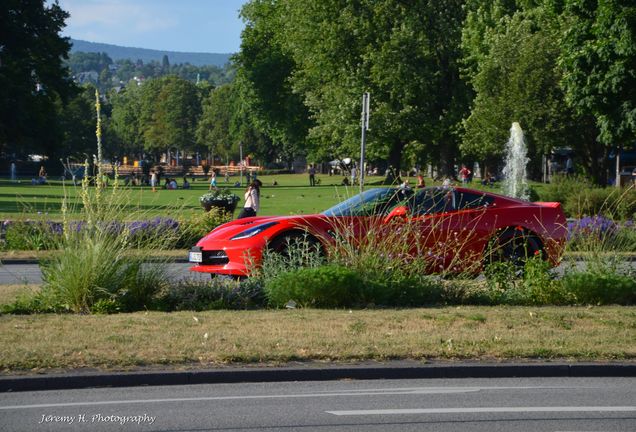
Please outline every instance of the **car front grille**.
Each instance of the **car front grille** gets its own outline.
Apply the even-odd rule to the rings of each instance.
[[[223,265],[229,263],[229,259],[225,251],[221,250],[212,250],[208,251],[204,250],[202,252],[202,265]]]

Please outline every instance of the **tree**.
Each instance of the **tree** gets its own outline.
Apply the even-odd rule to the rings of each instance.
[[[290,76],[294,91],[301,93],[317,125],[310,130],[310,136],[320,147],[349,156],[357,155],[359,147],[359,123],[361,94],[366,91],[371,92],[372,124],[368,144],[369,159],[386,160],[397,169],[401,167],[403,150],[410,142],[419,141],[441,166],[442,172],[451,174],[457,153],[458,140],[454,132],[467,107],[467,88],[459,76],[459,47],[461,24],[464,18],[463,1],[455,0],[443,2],[421,1],[401,2],[392,0],[360,1],[333,0],[318,2],[301,0],[286,2],[284,40],[296,63],[295,71]]]
[[[476,95],[471,113],[464,123],[465,133],[461,148],[465,154],[473,156],[488,166],[496,165],[502,156],[512,122],[519,121],[524,131],[535,176],[540,173],[542,156],[549,154],[552,148],[581,142],[572,138],[580,132],[583,120],[565,106],[564,95],[559,85],[560,77],[556,64],[560,49],[558,43],[559,26],[556,18],[539,7],[528,11],[517,11],[513,15],[501,18],[485,40],[486,52],[481,55],[477,64],[477,72],[472,81]]]
[[[202,104],[202,114],[199,122],[197,126],[196,134],[197,142],[206,147],[212,154],[212,158],[220,154],[224,156],[229,154],[232,149],[232,140],[230,134],[230,125],[233,113],[232,102],[234,97],[234,90],[232,85],[225,85],[217,88],[211,92],[207,98],[205,98]]]
[[[121,151],[127,153],[136,153],[141,157],[144,143],[142,129],[140,122],[141,108],[141,89],[135,82],[131,82],[119,93],[112,92],[110,98],[112,102],[111,128],[121,143]]]
[[[76,90],[73,84],[68,78],[68,71],[63,64],[63,59],[67,58],[70,45],[68,38],[61,37],[60,33],[69,15],[58,6],[57,2],[48,5],[42,0],[5,0],[0,7],[0,96],[0,151],[22,154],[40,152],[54,156],[60,135],[56,120],[57,102],[66,103]]]
[[[95,153],[96,140],[95,131],[96,120],[95,101],[95,87],[88,85],[81,89],[80,93],[68,102],[65,106],[60,108],[59,122],[63,134],[60,149],[60,154],[75,160],[83,161]]]
[[[304,153],[307,132],[312,124],[308,110],[302,99],[302,95],[293,92],[290,79],[295,67],[295,62],[290,53],[285,50],[282,30],[285,18],[282,11],[284,3],[271,0],[255,0],[246,4],[240,12],[247,24],[243,32],[240,52],[233,57],[238,70],[236,80],[243,119],[269,137],[280,156],[290,163],[296,155]]]
[[[195,131],[201,108],[196,86],[192,83],[174,76],[165,77],[146,81],[141,88],[140,112],[139,119],[140,129],[143,135],[144,148],[148,151],[156,153],[171,149],[187,150],[192,148],[195,143]]]
[[[632,0],[566,0],[563,17],[564,31],[560,43],[561,50],[559,64],[563,72],[561,83],[565,91],[566,99],[579,113],[593,115],[599,130],[599,139],[605,146],[624,145],[636,139],[636,6]]]

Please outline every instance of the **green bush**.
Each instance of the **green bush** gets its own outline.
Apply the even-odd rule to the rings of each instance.
[[[327,265],[320,267],[301,268],[284,273],[267,281],[265,289],[269,304],[274,307],[283,307],[291,300],[303,307],[337,307],[352,306],[359,302],[364,286],[364,280],[354,271],[338,265]]]
[[[541,201],[550,202],[557,202],[564,203],[570,195],[577,193],[582,189],[591,187],[591,182],[586,177],[580,176],[575,176],[555,175],[551,177],[551,182],[543,187],[539,193]]]
[[[247,279],[240,282],[225,278],[216,278],[209,282],[184,281],[169,288],[161,295],[158,301],[158,307],[165,311],[192,310],[196,311],[222,309],[234,309],[238,310],[259,308],[265,305],[265,295],[261,284],[256,279]]]
[[[13,221],[6,224],[4,249],[9,250],[44,250],[53,249],[56,247],[59,235],[55,233],[50,225],[42,221]]]
[[[632,188],[624,190],[609,187],[607,188],[591,188],[581,189],[569,195],[564,204],[564,210],[567,215],[575,217],[580,217],[584,215],[603,215],[609,218],[625,220],[634,218],[636,214],[636,190]]]
[[[636,302],[636,278],[632,275],[609,269],[605,271],[597,269],[593,269],[586,271],[579,271],[569,272],[565,274],[561,281],[564,290],[568,293],[574,296],[576,304],[591,304],[596,305],[609,304],[632,305]]]
[[[573,304],[575,300],[574,296],[564,290],[559,280],[555,279],[549,263],[542,259],[541,255],[537,255],[527,260],[522,270],[509,263],[501,262],[490,264],[485,270],[486,282],[485,286],[474,288],[465,292],[460,302],[467,304],[483,304],[532,305],[556,305]]]
[[[209,212],[197,211],[187,215],[179,220],[179,238],[174,246],[176,248],[186,248],[188,249],[196,244],[196,242],[206,235],[215,228],[220,225],[230,221],[233,217],[227,213],[213,207]]]
[[[63,305],[56,304],[48,297],[42,293],[30,293],[21,295],[11,303],[0,305],[0,313],[11,314],[22,314],[45,313],[55,313],[68,312],[68,308],[63,307]]]
[[[366,307],[371,305],[384,306],[419,306],[436,303],[441,300],[442,286],[439,279],[428,276],[405,276],[399,272],[388,270],[381,274],[370,272],[362,274],[352,269],[336,264],[331,264],[320,267],[301,268],[281,274],[268,280],[265,287],[270,306],[282,307],[292,300],[302,307]]]
[[[389,268],[379,271],[369,268],[357,273],[364,279],[364,288],[361,293],[362,297],[359,302],[362,305],[396,306],[401,307],[420,306],[439,303],[442,298],[443,286],[439,277],[405,272],[400,268]]]
[[[628,226],[624,226],[619,228],[614,235],[612,239],[612,244],[613,250],[627,252],[636,252],[636,228],[632,223]]]

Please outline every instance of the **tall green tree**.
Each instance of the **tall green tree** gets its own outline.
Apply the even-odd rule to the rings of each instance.
[[[582,142],[578,138],[583,120],[567,107],[559,83],[561,76],[556,66],[560,50],[558,43],[559,28],[557,17],[540,8],[534,8],[527,11],[518,11],[511,15],[500,18],[483,43],[487,49],[480,55],[477,65],[477,72],[472,81],[476,94],[471,113],[464,123],[465,133],[461,148],[464,153],[473,157],[491,167],[501,159],[512,122],[519,122],[524,130],[535,175],[540,173],[542,156],[549,154],[553,147]]]
[[[61,37],[61,32],[69,15],[56,2],[52,3],[41,0],[4,0],[0,6],[0,79],[0,151],[11,153],[26,154],[39,151],[54,157],[61,136],[56,120],[57,110],[56,105],[58,101],[65,103],[75,92],[75,87],[68,77],[68,71],[62,61],[67,58],[70,45],[68,38]]]
[[[581,114],[589,114],[593,116],[600,131],[599,140],[606,146],[623,146],[636,140],[636,5],[633,0],[565,0],[563,19],[564,31],[560,42],[561,52],[559,64],[563,71],[562,84],[566,94],[567,101]]]
[[[141,93],[139,122],[145,149],[150,152],[156,154],[169,150],[191,150],[196,143],[195,138],[196,127],[200,113],[201,107],[196,87],[193,83],[174,76],[168,76],[157,79],[148,80],[141,86]]]
[[[438,162],[443,173],[451,173],[457,154],[458,140],[454,130],[464,114],[468,103],[466,86],[459,76],[461,25],[464,18],[463,1],[455,0],[440,2],[421,0],[402,2],[393,0],[361,1],[331,0],[318,2],[300,0],[286,2],[286,16],[285,40],[297,65],[291,79],[295,91],[302,94],[317,124],[310,132],[311,138],[321,146],[351,156],[357,156],[359,149],[360,101],[363,91],[371,92],[372,120],[368,144],[370,159],[386,160],[397,169],[401,167],[404,147],[414,140],[423,143],[430,159]]]
[[[137,154],[140,158],[144,148],[143,131],[140,121],[141,111],[141,89],[135,82],[131,82],[123,89],[118,93],[112,91],[110,97],[112,103],[111,128],[121,144],[121,153]]]
[[[238,91],[241,117],[258,130],[244,134],[244,139],[253,139],[261,133],[267,135],[279,155],[288,162],[305,151],[307,133],[312,124],[308,109],[304,103],[302,94],[294,93],[290,79],[296,68],[296,63],[290,52],[286,49],[284,27],[286,19],[284,11],[285,3],[274,0],[253,0],[242,7],[241,14],[247,25],[242,33],[241,50],[233,57],[237,68],[236,87]]]
[[[197,126],[196,133],[197,142],[206,148],[211,153],[213,158],[220,155],[224,158],[232,152],[232,138],[230,134],[230,126],[233,114],[233,100],[235,96],[233,86],[231,85],[224,85],[213,90],[202,102],[202,114]]]

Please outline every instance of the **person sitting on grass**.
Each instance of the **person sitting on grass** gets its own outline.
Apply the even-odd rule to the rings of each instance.
[[[184,177],[183,180],[183,184],[182,188],[185,189],[190,189],[190,184],[187,179],[187,177]]]

